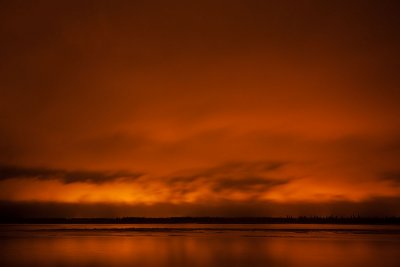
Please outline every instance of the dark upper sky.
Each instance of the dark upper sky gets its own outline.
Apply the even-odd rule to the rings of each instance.
[[[280,215],[339,214],[400,215],[400,79],[399,72],[400,52],[400,5],[394,1],[230,1],[0,1],[0,210],[32,216],[122,216],[149,215],[156,216],[193,215]]]

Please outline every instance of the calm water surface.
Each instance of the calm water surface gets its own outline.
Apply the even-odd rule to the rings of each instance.
[[[158,266],[162,267],[197,266],[217,267],[222,266],[241,266],[245,267],[268,266],[297,266],[301,267],[326,266],[381,266],[400,267],[400,226],[308,225],[204,225],[194,224],[154,225],[150,224],[142,225],[0,225],[0,266],[138,266],[143,267]]]

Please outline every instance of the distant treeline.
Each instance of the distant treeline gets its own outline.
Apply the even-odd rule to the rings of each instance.
[[[400,224],[400,217],[338,217],[334,216],[324,217],[320,217],[316,216],[312,217],[308,216],[298,217],[293,217],[287,216],[289,217],[164,217],[160,218],[138,217],[101,218],[0,218],[0,224]]]

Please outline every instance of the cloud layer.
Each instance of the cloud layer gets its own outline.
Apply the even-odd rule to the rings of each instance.
[[[242,210],[258,210],[265,206],[290,207],[290,213],[307,213],[306,207],[340,207],[334,211],[346,210],[345,202],[364,211],[365,203],[378,203],[389,213],[400,209],[387,200],[399,198],[400,121],[398,65],[400,61],[399,4],[395,1],[242,1],[113,1],[100,0],[95,3],[76,1],[0,2],[0,164],[0,201],[39,205],[52,202],[67,210],[74,205],[120,205],[142,207],[158,205],[169,208],[170,213],[206,211],[209,205],[222,214],[240,214]]]
[[[11,179],[28,179],[51,180],[58,180],[65,184],[76,183],[89,183],[100,184],[110,182],[117,180],[121,180],[130,181],[134,180],[144,175],[140,173],[124,172],[112,172],[90,171],[71,171],[58,169],[38,168],[33,168],[10,166],[6,166],[2,165],[4,166],[0,166],[0,181]]]

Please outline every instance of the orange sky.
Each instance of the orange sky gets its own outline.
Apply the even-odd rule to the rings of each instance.
[[[399,52],[400,42],[398,8],[396,1],[311,1],[188,1],[64,1],[2,1],[0,5],[0,152],[0,209],[13,215],[44,216],[118,216],[237,215],[347,215],[352,214],[379,215],[400,215],[400,109]]]

